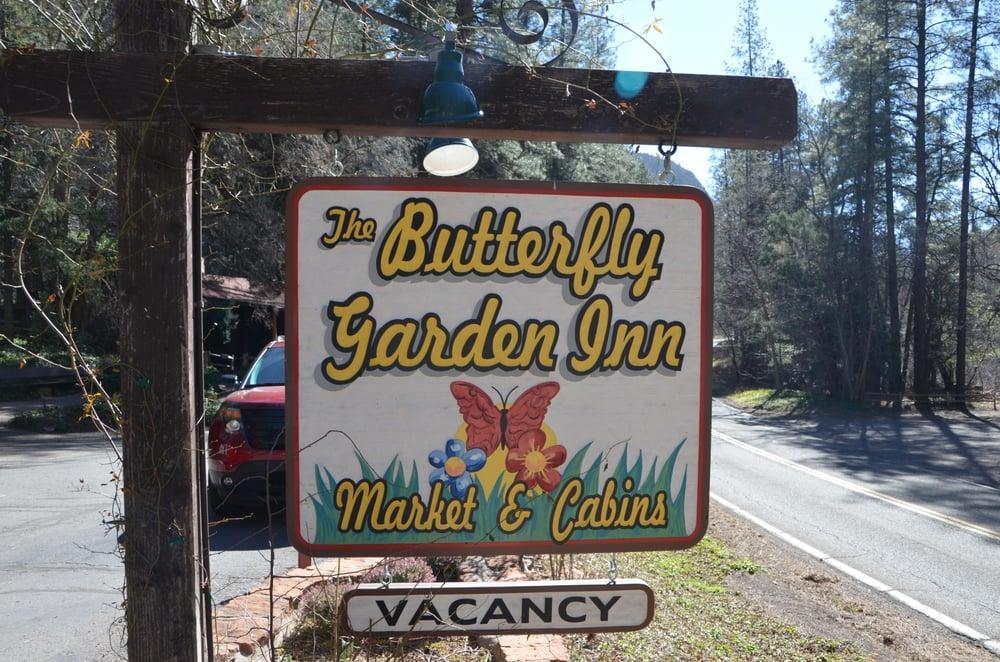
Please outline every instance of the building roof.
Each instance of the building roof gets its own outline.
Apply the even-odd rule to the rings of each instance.
[[[270,306],[284,308],[284,287],[270,284],[253,283],[246,278],[205,274],[203,278],[202,289],[203,297],[208,298]]]

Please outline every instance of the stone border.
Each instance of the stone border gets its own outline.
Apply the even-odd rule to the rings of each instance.
[[[268,625],[270,601],[270,582],[266,582],[218,606],[214,613],[215,662],[246,662],[269,659],[270,637]],[[279,645],[299,622],[302,617],[298,610],[304,596],[319,586],[332,580],[341,581],[358,579],[380,562],[378,558],[345,558],[317,562],[304,568],[296,568],[274,578],[273,598],[275,646]]]
[[[268,624],[270,600],[269,581],[216,607],[214,616],[215,662],[255,662],[268,660],[270,641]],[[321,585],[332,581],[357,581],[372,568],[381,563],[381,559],[367,557],[326,560],[275,576],[273,597],[275,646],[279,646],[287,635],[300,623],[302,615],[299,609],[304,597]],[[496,662],[567,662],[570,656],[561,635],[507,635],[497,636],[479,635],[474,638],[480,647],[491,652]],[[459,567],[461,582],[477,582],[487,580],[522,581],[531,579],[522,570],[518,556],[468,557]]]

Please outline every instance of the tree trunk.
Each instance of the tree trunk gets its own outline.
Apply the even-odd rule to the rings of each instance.
[[[901,324],[899,306],[899,294],[894,199],[894,179],[891,90],[890,82],[892,58],[886,56],[884,74],[887,78],[884,90],[885,103],[882,119],[882,138],[884,146],[884,176],[886,219],[887,290],[886,299],[889,315],[889,388],[893,395],[893,409],[901,408],[904,387],[903,374],[903,363],[901,357]],[[886,2],[883,26],[883,38],[887,43],[889,39],[889,20],[890,4]]]
[[[911,291],[913,320],[913,388],[915,402],[919,408],[926,409],[929,405],[928,396],[931,384],[931,368],[929,334],[929,322],[927,312],[928,298],[926,276],[927,241],[929,221],[928,208],[926,132],[927,54],[926,41],[926,0],[917,0],[917,38],[916,61],[917,68],[915,128],[915,231],[913,243],[913,271]]]
[[[967,377],[966,375],[968,287],[968,254],[972,137],[975,102],[975,83],[980,0],[974,0],[972,13],[968,76],[966,94],[965,130],[963,149],[963,162],[960,218],[958,305],[956,329],[957,341],[955,380],[955,394],[960,406],[965,406],[966,402]]]
[[[135,123],[121,125],[117,133],[117,187],[119,194],[119,241],[122,323],[121,332],[125,529],[126,618],[128,659],[132,661],[199,660],[207,658],[201,587],[201,535],[197,513],[197,442],[201,429],[195,422],[195,384],[193,344],[192,221],[192,157],[196,145],[192,129],[184,123]],[[189,42],[192,12],[182,0],[117,0],[118,50],[172,52],[183,56]]]
[[[5,333],[14,336],[14,314],[15,290],[12,286],[14,279],[14,260],[15,242],[11,232],[4,232],[0,241],[0,264],[3,268],[0,272],[0,297],[3,303],[3,328]],[[6,217],[12,187],[13,167],[11,159],[6,158],[0,161],[0,220]],[[9,129],[10,122],[5,115],[0,136],[0,153],[10,155],[13,143]],[[0,2],[0,40],[7,44],[6,26],[7,22],[6,7]]]
[[[877,302],[877,288],[874,270],[873,236],[874,232],[875,162],[875,117],[874,72],[873,64],[869,55],[867,75],[868,85],[866,96],[866,123],[865,168],[862,193],[863,213],[860,218],[859,241],[862,292],[860,297],[861,305],[861,316],[859,327],[859,351],[855,387],[852,397],[855,401],[862,401],[865,390],[872,387],[869,376],[869,367],[874,321],[873,309]]]
[[[903,342],[902,371],[901,378],[904,385],[907,380],[907,372],[910,362],[910,353],[912,345],[912,335],[914,311],[912,300],[912,289],[908,297],[908,305],[906,306],[907,316],[905,332],[905,336]]]
[[[0,272],[0,296],[3,302],[3,328],[5,333],[11,336],[16,335],[15,331],[14,308],[16,290],[13,286],[14,280],[15,240],[12,232],[4,231],[0,242],[0,263],[2,263],[2,272]],[[10,159],[1,159],[0,164],[0,221],[6,218],[12,188],[13,174],[13,165]],[[9,124],[5,118],[0,139],[0,153],[9,154],[13,144],[9,130]]]

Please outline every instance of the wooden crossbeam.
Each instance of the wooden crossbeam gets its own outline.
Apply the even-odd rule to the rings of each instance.
[[[475,138],[650,144],[670,139],[673,122],[681,105],[676,137],[679,145],[771,149],[790,142],[797,130],[797,93],[789,79],[653,73],[638,96],[624,101],[615,91],[615,72],[554,68],[528,68],[466,63],[466,84],[475,91],[486,118],[454,128],[416,125],[420,97],[433,75],[434,62],[265,58],[195,54],[40,51],[21,52],[8,50],[0,54],[0,108],[15,120],[31,126],[105,128],[124,122],[145,120],[184,121],[202,130],[275,133],[320,133],[329,128],[357,135],[423,136],[459,135]]]

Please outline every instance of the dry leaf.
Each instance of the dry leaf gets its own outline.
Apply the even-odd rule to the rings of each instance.
[[[73,146],[76,150],[82,147],[91,148],[91,137],[90,130],[84,130],[79,132],[74,139]]]

